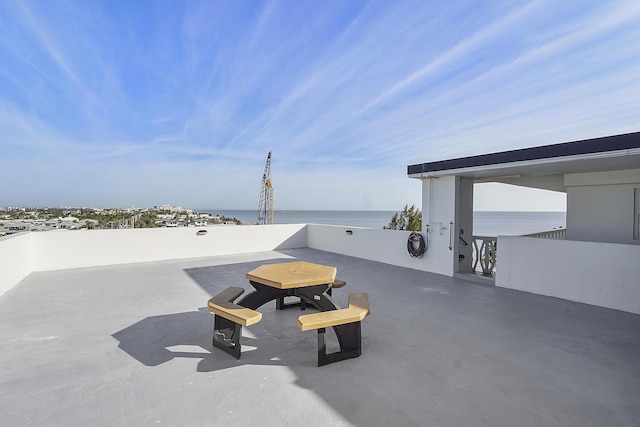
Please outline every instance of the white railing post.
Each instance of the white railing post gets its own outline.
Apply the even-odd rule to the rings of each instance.
[[[473,256],[474,260],[473,265],[473,271],[478,271],[478,262],[480,265],[482,274],[489,276],[495,274],[497,255],[497,237],[477,236],[473,236]]]

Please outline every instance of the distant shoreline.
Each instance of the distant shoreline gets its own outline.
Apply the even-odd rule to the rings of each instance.
[[[512,235],[527,234],[566,227],[566,212],[558,211],[474,211],[474,235]],[[401,211],[309,210],[275,210],[274,215],[274,224],[320,224],[381,229],[389,224],[394,214]],[[210,210],[204,212],[238,218],[244,225],[251,225],[255,223],[256,210]]]

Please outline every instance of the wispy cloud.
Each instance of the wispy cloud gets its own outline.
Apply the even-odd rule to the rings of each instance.
[[[126,204],[169,202],[202,207],[252,208],[267,152],[273,150],[273,172],[281,208],[363,208],[391,209],[418,202],[419,190],[406,177],[406,164],[638,130],[637,112],[640,106],[640,5],[637,1],[572,1],[456,2],[385,2],[357,1],[313,3],[243,2],[133,3],[128,5],[25,2],[0,4],[0,146],[12,162],[28,169],[31,180],[21,180],[21,185],[38,187],[45,179],[61,198],[102,197],[106,203],[126,193]],[[38,204],[38,190],[29,190],[4,199],[11,204]],[[169,177],[184,176],[188,182],[211,182],[207,203],[198,202],[203,193],[198,185],[175,185]],[[75,186],[68,177],[56,182],[56,164],[62,176],[84,176]],[[0,179],[10,179],[5,168]]]
[[[466,56],[472,55],[475,50],[486,48],[486,43],[495,42],[496,38],[506,36],[508,31],[544,6],[546,2],[539,1],[526,4],[492,22],[488,22],[484,27],[464,38],[454,46],[434,58],[430,59],[428,63],[401,80],[366,105],[357,113],[361,113],[383,103],[388,98],[398,95],[432,75],[453,62],[464,60]]]

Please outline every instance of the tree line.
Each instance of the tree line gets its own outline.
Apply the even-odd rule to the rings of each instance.
[[[420,210],[413,205],[409,208],[406,204],[402,212],[395,213],[388,225],[383,227],[383,229],[395,230],[422,231],[422,216]]]

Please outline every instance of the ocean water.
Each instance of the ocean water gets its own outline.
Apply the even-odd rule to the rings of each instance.
[[[477,236],[520,235],[562,228],[566,228],[566,212],[534,212],[476,211],[474,215],[474,227],[473,234]],[[274,215],[274,224],[290,224],[309,223],[374,228],[380,229],[389,224],[392,217],[397,211],[310,210],[275,210]],[[205,210],[209,213],[238,219],[245,224],[255,224],[256,210]]]
[[[389,223],[395,211],[360,211],[346,210],[342,211],[336,210],[276,210],[274,213],[274,224],[293,224],[308,223],[350,226],[356,227],[381,228]],[[237,218],[245,224],[254,224],[256,220],[256,210],[208,210],[204,212],[232,218]]]
[[[529,234],[562,228],[566,228],[566,212],[514,212],[492,211],[479,211],[474,213],[474,226],[473,235],[478,236],[519,235]]]

